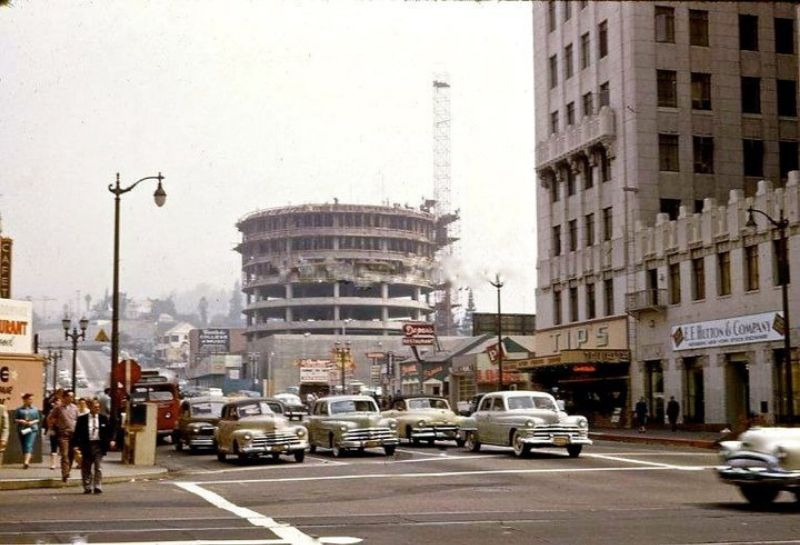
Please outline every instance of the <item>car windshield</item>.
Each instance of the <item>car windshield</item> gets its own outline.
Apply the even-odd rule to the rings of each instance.
[[[337,414],[353,412],[378,412],[375,402],[371,400],[343,400],[332,402],[330,406],[330,414]]]
[[[173,392],[168,390],[153,390],[147,387],[135,387],[132,393],[132,400],[137,402],[152,401],[172,401],[174,398]]]
[[[205,402],[200,403],[195,403],[191,405],[191,414],[195,417],[213,417],[217,418],[220,417],[222,408],[224,404],[223,403]]]
[[[516,396],[507,398],[508,410],[523,409],[536,409],[557,410],[556,406],[550,398],[534,396]]]
[[[238,406],[238,413],[240,417],[247,417],[264,415],[269,414],[274,414],[270,407],[266,402],[252,402],[250,403],[243,403]]]
[[[436,409],[449,409],[449,406],[446,400],[431,398],[422,398],[420,399],[409,399],[407,403],[410,410],[427,409],[431,408]]]
[[[283,414],[283,406],[278,402],[267,402],[267,404],[274,414]]]

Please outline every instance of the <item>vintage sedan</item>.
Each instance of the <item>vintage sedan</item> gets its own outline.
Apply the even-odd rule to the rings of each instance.
[[[720,455],[724,464],[716,468],[717,474],[723,482],[738,486],[742,495],[753,505],[762,506],[772,503],[782,491],[790,491],[800,502],[800,428],[763,427],[750,429],[741,434],[736,441],[722,441]]]
[[[424,440],[432,445],[437,439],[444,440],[455,440],[459,446],[464,446],[457,434],[461,418],[451,410],[448,400],[440,397],[419,395],[398,398],[394,399],[390,409],[383,412],[383,416],[396,419],[399,438],[404,438],[415,445]]]
[[[313,454],[317,447],[330,449],[334,457],[341,457],[348,449],[362,450],[366,448],[382,447],[387,456],[393,455],[399,442],[397,434],[397,420],[382,416],[374,399],[369,396],[332,396],[319,399],[315,403],[308,422],[310,450]]]
[[[295,425],[289,422],[287,418],[273,411],[271,407],[275,405],[276,401],[260,398],[245,398],[230,402],[223,407],[215,436],[217,444],[217,456],[220,461],[225,461],[228,454],[236,455],[241,461],[267,454],[276,460],[282,455],[293,455],[296,462],[303,462],[308,445],[306,428],[301,425]]]
[[[298,395],[286,392],[283,393],[275,394],[274,398],[280,401],[285,407],[285,413],[288,418],[302,420],[303,416],[308,414],[307,408]]]
[[[588,420],[582,416],[569,416],[561,410],[555,399],[549,393],[533,391],[503,391],[486,394],[481,400],[477,411],[461,422],[459,434],[468,449],[474,452],[479,451],[482,444],[512,447],[516,456],[521,457],[527,456],[533,448],[548,447],[565,447],[570,457],[580,456],[583,446],[593,444],[588,435]]]
[[[209,448],[214,449],[216,446],[214,436],[223,406],[228,401],[224,398],[216,397],[192,397],[181,402],[178,419],[172,438],[175,449],[180,452],[185,446],[194,451],[201,448]]]

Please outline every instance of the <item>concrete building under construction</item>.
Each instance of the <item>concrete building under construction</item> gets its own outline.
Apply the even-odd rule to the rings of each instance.
[[[429,320],[434,310],[433,293],[442,285],[443,277],[435,259],[436,253],[450,242],[446,226],[455,219],[452,214],[438,215],[433,211],[434,201],[427,201],[419,209],[401,205],[387,206],[341,204],[309,204],[260,210],[247,215],[236,224],[243,237],[236,249],[242,256],[243,288],[246,298],[247,337],[252,341],[276,334],[296,333],[366,335],[396,335],[401,333],[402,321]]]

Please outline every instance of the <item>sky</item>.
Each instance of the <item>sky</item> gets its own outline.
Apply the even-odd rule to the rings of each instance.
[[[487,281],[499,272],[503,282],[503,312],[534,312],[536,273],[533,82],[531,5],[523,2],[247,1],[14,1],[0,8],[0,210],[3,236],[14,238],[12,298],[32,297],[40,314],[47,298],[49,315],[88,293],[96,299],[112,288],[113,196],[107,189],[119,171],[123,186],[161,171],[168,196],[163,209],[153,203],[154,182],[147,180],[121,198],[121,290],[136,298],[161,297],[202,284],[229,289],[240,277],[237,220],[254,210],[295,204],[332,202],[365,204],[398,203],[416,206],[433,195],[433,78],[447,73],[451,84],[451,201],[462,217],[453,283],[474,290],[478,311],[496,312],[496,293]]]

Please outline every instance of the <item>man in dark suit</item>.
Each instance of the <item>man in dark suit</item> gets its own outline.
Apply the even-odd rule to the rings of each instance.
[[[108,417],[100,413],[102,404],[96,399],[89,402],[90,412],[77,418],[73,443],[81,450],[82,458],[81,472],[84,489],[84,494],[100,494],[102,490],[102,461],[109,448],[114,448],[113,433]]]

